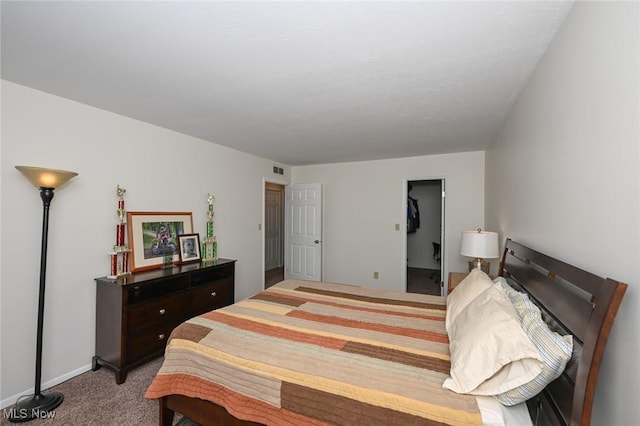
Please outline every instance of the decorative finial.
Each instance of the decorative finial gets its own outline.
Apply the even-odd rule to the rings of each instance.
[[[126,189],[121,187],[118,184],[116,188],[116,193],[119,198],[122,199],[125,193],[126,193]]]

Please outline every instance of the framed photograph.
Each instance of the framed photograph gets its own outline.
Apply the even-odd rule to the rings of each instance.
[[[130,270],[134,272],[162,267],[165,258],[172,258],[172,264],[177,264],[180,260],[179,242],[177,238],[181,235],[193,233],[192,212],[127,212],[128,243],[130,251]]]
[[[179,256],[180,265],[181,264],[196,262],[201,261],[201,254],[200,245],[199,234],[195,233],[193,234],[184,234],[178,236]]]

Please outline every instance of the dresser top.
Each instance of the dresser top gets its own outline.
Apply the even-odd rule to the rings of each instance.
[[[160,268],[133,273],[113,279],[105,276],[94,279],[103,283],[110,283],[123,286],[178,275],[183,273],[187,273],[209,269],[235,263],[237,260],[218,258],[217,260],[204,262],[193,263],[181,265],[175,265],[169,268]]]

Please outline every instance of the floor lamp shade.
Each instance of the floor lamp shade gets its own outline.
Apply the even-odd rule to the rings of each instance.
[[[494,232],[489,232],[479,229],[475,231],[463,231],[461,241],[461,247],[460,251],[461,255],[474,258],[470,265],[470,270],[473,268],[481,269],[489,274],[489,263],[484,260],[490,258],[498,258],[499,254],[498,233]]]
[[[58,188],[77,175],[77,173],[68,171],[26,166],[15,166],[19,171],[23,173],[32,184],[40,189],[40,195],[43,202],[43,214],[39,292],[38,312],[36,346],[35,379],[34,394],[20,397],[13,408],[9,410],[8,419],[12,422],[25,422],[46,416],[63,402],[64,396],[56,391],[44,395],[41,391],[42,339],[45,290],[49,211],[50,204],[53,198],[55,188]]]
[[[16,166],[16,169],[23,173],[28,180],[35,186],[38,188],[47,188],[54,189],[63,185],[72,178],[78,175],[78,173],[62,170],[44,168],[27,166]]]

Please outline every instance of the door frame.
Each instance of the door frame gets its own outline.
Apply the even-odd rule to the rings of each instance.
[[[401,238],[402,242],[401,251],[401,258],[402,272],[405,285],[405,293],[407,289],[407,239],[406,224],[407,210],[408,188],[408,184],[413,181],[441,181],[441,188],[444,188],[445,195],[447,191],[447,177],[443,175],[432,175],[428,176],[413,176],[403,178],[402,189],[402,216],[404,219],[404,223],[401,227],[402,233]],[[446,216],[447,210],[446,195],[443,201],[441,198],[441,212],[442,210],[441,224],[442,228],[441,233],[442,237],[441,262],[442,267],[441,274],[441,295],[446,297],[447,293],[448,271],[448,262],[446,238],[448,234],[447,229],[447,223]]]
[[[260,228],[261,238],[262,244],[261,269],[261,273],[262,289],[265,290],[265,272],[266,262],[265,258],[266,254],[265,246],[266,242],[265,224],[266,214],[266,189],[267,183],[271,183],[281,185],[285,187],[285,191],[288,184],[290,183],[284,180],[263,177],[262,190],[262,214]],[[286,210],[283,205],[283,221],[286,214]],[[286,262],[286,260],[283,252],[283,262]],[[284,251],[284,241],[282,249]]]

